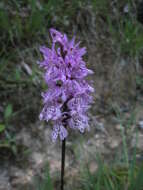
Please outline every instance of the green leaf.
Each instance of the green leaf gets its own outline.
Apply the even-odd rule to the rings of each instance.
[[[0,124],[0,133],[4,131],[5,129],[5,125],[4,124]]]
[[[20,74],[20,72],[17,68],[15,71],[15,77],[17,81],[19,81],[21,77]]]
[[[12,104],[8,104],[5,110],[4,115],[5,120],[6,120],[12,115],[13,107],[12,109]]]
[[[39,190],[53,190],[54,189],[53,186],[50,174],[49,170],[49,166],[47,163],[46,166],[44,173],[44,178],[40,183],[39,180],[37,180],[35,181],[36,185],[35,183],[36,186],[36,189]]]
[[[0,28],[6,31],[8,31],[10,27],[9,18],[8,17],[8,13],[4,10],[0,9]]]

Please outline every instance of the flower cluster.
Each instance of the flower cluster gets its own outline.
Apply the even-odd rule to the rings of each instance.
[[[91,70],[87,69],[85,63],[81,57],[86,53],[86,48],[80,48],[79,45],[80,43],[75,44],[75,37],[72,38],[72,40],[68,40],[66,34],[63,34],[54,29],[50,29],[50,33],[52,40],[52,45],[51,49],[44,46],[40,48],[41,53],[42,52],[44,59],[43,61],[39,62],[40,67],[45,68],[45,76],[44,74],[45,81],[48,87],[48,90],[42,94],[43,99],[44,107],[40,114],[40,120],[44,120],[47,121],[51,120],[53,124],[52,137],[53,142],[57,139],[58,135],[62,141],[67,137],[68,133],[68,127],[73,129],[77,129],[83,133],[87,127],[89,130],[88,119],[86,113],[90,106],[89,105],[92,101],[91,92],[94,92],[94,89],[88,84],[84,78],[89,74],[93,73]]]

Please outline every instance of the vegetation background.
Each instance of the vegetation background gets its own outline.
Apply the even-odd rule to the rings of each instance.
[[[60,170],[60,141],[53,145],[50,141],[50,128],[38,121],[38,116],[41,109],[41,98],[40,92],[46,89],[45,85],[42,78],[42,71],[37,67],[36,61],[43,58],[39,52],[39,46],[45,44],[50,47],[49,28],[53,27],[68,34],[69,38],[75,34],[78,40],[82,40],[82,45],[86,46],[88,52],[85,58],[88,66],[94,70],[94,75],[90,79],[95,87],[96,91],[94,104],[89,115],[91,119],[91,132],[83,136],[74,133],[70,136],[67,144],[66,177],[66,189],[71,190],[118,190],[122,189],[127,190],[139,190],[143,189],[143,122],[143,28],[142,24],[143,4],[136,0],[26,0],[1,0],[0,3],[0,190],[20,190],[35,189],[50,190],[59,188]]]

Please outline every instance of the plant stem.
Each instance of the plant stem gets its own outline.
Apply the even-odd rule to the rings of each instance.
[[[61,190],[64,190],[64,175],[65,161],[65,152],[66,144],[66,140],[65,138],[62,142],[62,149],[61,162]]]

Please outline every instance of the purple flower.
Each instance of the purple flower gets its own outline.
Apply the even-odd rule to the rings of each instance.
[[[92,102],[92,98],[91,94],[95,90],[86,82],[85,78],[88,74],[92,74],[93,72],[85,67],[86,65],[82,57],[86,52],[86,48],[80,48],[79,45],[80,43],[75,44],[75,37],[72,38],[72,40],[68,40],[66,34],[63,34],[54,29],[50,29],[50,32],[52,40],[52,45],[51,49],[44,46],[39,49],[43,55],[44,60],[38,63],[40,67],[42,67],[45,71],[44,78],[48,88],[47,92],[42,93],[44,107],[40,114],[40,120],[44,120],[48,122],[49,120],[53,122],[52,139],[54,141],[57,139],[58,135],[62,141],[67,137],[68,133],[68,127],[74,129],[78,129],[82,133],[87,129],[89,130],[87,111],[90,107],[90,103]]]

